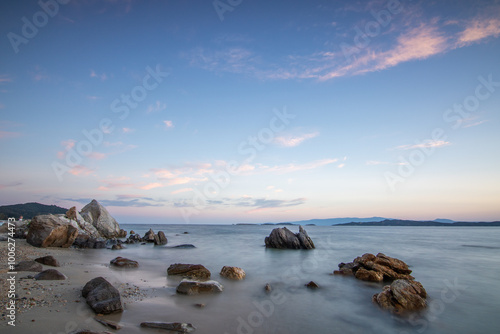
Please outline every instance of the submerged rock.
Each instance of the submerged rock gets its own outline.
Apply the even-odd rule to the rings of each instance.
[[[186,249],[191,248],[195,248],[197,247],[191,244],[182,244],[180,245],[173,246],[171,247],[166,247],[169,248],[179,248]]]
[[[299,225],[299,233],[295,234],[285,227],[281,228],[277,228],[273,229],[270,235],[265,238],[265,244],[267,248],[288,249],[314,249],[315,247],[313,242],[304,229]]]
[[[131,260],[127,258],[120,257],[116,257],[116,258],[110,261],[110,264],[114,266],[125,268],[135,268],[139,267],[139,265],[137,261]]]
[[[180,275],[184,277],[200,279],[209,279],[211,276],[211,272],[201,264],[183,264],[177,263],[169,266],[167,270],[167,275]]]
[[[188,280],[184,279],[184,280],[180,282],[176,289],[177,293],[183,294],[192,295],[203,293],[217,293],[223,291],[223,286],[219,282],[212,280],[200,282],[201,281]]]
[[[57,259],[50,255],[47,256],[38,258],[35,259],[36,262],[46,265],[56,267],[60,267],[60,265]]]
[[[182,333],[187,333],[191,332],[195,330],[195,328],[192,324],[188,323],[181,323],[175,322],[171,323],[157,322],[143,322],[139,325],[142,327],[160,329],[162,329],[170,331],[174,331]]]
[[[48,269],[46,270],[41,272],[33,277],[37,280],[65,280],[67,277],[65,275],[54,269]]]
[[[244,279],[246,275],[245,271],[241,268],[237,267],[224,266],[221,270],[220,275],[223,277],[230,279],[236,280],[240,280]]]
[[[308,288],[310,288],[314,289],[319,288],[319,284],[318,286],[314,281],[311,281],[308,283],[304,285]]]
[[[361,256],[356,258],[350,263],[339,263],[339,271],[334,271],[334,274],[353,275],[358,279],[368,281],[379,282],[383,280],[388,280],[405,279],[412,280],[415,278],[409,274],[412,272],[406,263],[398,259],[387,256],[379,252],[376,256],[367,252]]]
[[[82,295],[86,300],[87,304],[91,307],[96,314],[108,314],[116,312],[121,312],[123,308],[118,290],[106,280],[102,277],[97,277],[86,283],[82,291]]]
[[[427,307],[426,296],[427,298],[427,293],[420,282],[403,279],[396,280],[390,285],[385,286],[382,292],[373,296],[371,300],[382,308],[390,311],[391,313],[401,315],[408,312],[421,310]]]

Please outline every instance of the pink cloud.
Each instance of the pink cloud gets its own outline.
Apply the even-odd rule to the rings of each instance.
[[[1,131],[0,129],[0,139],[3,139],[14,138],[18,137],[22,134],[18,132]]]
[[[75,176],[86,176],[91,174],[95,171],[85,166],[79,165],[78,165],[69,170],[69,173]]]
[[[275,138],[275,142],[279,145],[285,147],[294,147],[299,145],[306,140],[309,139],[317,137],[320,134],[317,132],[313,132],[315,133],[311,133],[300,135],[295,136],[291,135],[287,135],[278,137]]]
[[[150,190],[156,188],[163,187],[165,186],[161,183],[157,182],[153,183],[150,183],[144,186],[140,187],[140,189],[146,190]]]
[[[194,190],[191,188],[181,188],[183,189],[179,189],[171,192],[171,194],[176,194],[192,191]]]
[[[95,160],[100,160],[105,159],[107,155],[103,153],[97,152],[93,152],[89,154],[88,157]]]
[[[497,38],[500,34],[500,19],[496,18],[485,19],[481,18],[476,18],[468,23],[466,29],[460,33],[458,40],[458,46],[464,46],[479,41],[492,36]]]
[[[432,148],[446,146],[450,145],[451,143],[447,141],[439,140],[429,140],[422,143],[413,145],[404,145],[398,146],[393,149],[398,150],[405,150],[423,148]]]
[[[168,130],[168,128],[173,128],[174,126],[172,121],[170,120],[164,120],[163,122]]]

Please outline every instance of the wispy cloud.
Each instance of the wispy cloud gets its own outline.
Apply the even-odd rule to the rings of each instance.
[[[12,78],[8,75],[4,74],[1,74],[0,77],[0,84],[8,82],[12,82]]]
[[[125,127],[123,128],[122,129],[122,133],[127,134],[135,132],[137,130],[130,128]]]
[[[173,122],[170,120],[164,120],[163,122],[164,124],[166,129],[169,129],[174,127]]]
[[[406,165],[409,163],[403,162],[399,162],[393,163],[395,162],[380,161],[374,160],[370,160],[366,162],[366,165],[372,166],[379,165]]]
[[[96,73],[92,68],[90,71],[90,77],[92,78],[96,78],[102,80],[100,81],[104,81],[108,79],[108,75],[105,73]]]
[[[0,130],[0,139],[7,139],[16,138],[21,136],[21,133],[19,132],[4,131]]]
[[[171,192],[171,194],[175,195],[176,194],[187,192],[193,191],[193,188],[182,188]]]
[[[17,187],[23,185],[23,182],[17,181],[13,182],[12,182],[0,184],[0,191],[1,189]]]
[[[69,170],[68,172],[73,175],[76,176],[87,176],[92,174],[96,171],[94,170],[82,165],[77,165]]]
[[[256,198],[249,196],[244,196],[237,198],[222,198],[215,200],[207,200],[207,204],[211,206],[219,206],[241,208],[245,208],[250,210],[250,212],[264,209],[287,208],[301,205],[306,202],[306,198],[284,199]],[[187,207],[195,205],[191,201],[187,200],[179,200],[174,202],[174,206],[179,207]]]
[[[115,200],[102,199],[98,199],[99,203],[106,207],[156,207],[163,206],[162,201],[158,201],[148,197],[128,198],[118,195],[117,195]],[[85,205],[91,202],[92,198],[64,198],[62,200],[80,203],[80,204]]]
[[[319,136],[319,132],[312,132],[314,133],[310,133],[298,135],[283,135],[275,138],[275,143],[276,143],[281,146],[286,147],[294,147],[299,145],[308,139],[314,138],[318,136]]]
[[[472,43],[478,42],[487,38],[492,37],[498,37],[500,34],[500,19],[496,18],[491,18],[487,19],[479,17],[468,22],[466,28],[459,34],[457,44],[459,47],[468,45]]]
[[[161,101],[157,101],[153,104],[149,105],[147,111],[145,112],[150,113],[162,111],[166,109],[166,104],[164,103],[159,102]]]
[[[422,148],[435,148],[440,147],[447,146],[451,144],[449,141],[439,140],[428,140],[421,143],[412,145],[403,145],[393,148],[393,150],[406,150]]]

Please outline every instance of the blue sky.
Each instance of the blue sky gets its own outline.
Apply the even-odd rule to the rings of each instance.
[[[0,149],[1,158],[0,204],[32,202],[82,207],[94,197],[106,206],[121,223],[209,223],[272,222],[350,216],[378,216],[413,219],[500,220],[500,132],[500,3],[496,1],[212,1],[44,0],[40,1],[3,1],[0,5]]]

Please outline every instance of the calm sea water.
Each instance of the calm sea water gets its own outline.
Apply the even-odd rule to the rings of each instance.
[[[264,239],[275,226],[126,225],[121,226],[128,231],[133,230],[142,235],[151,227],[155,232],[164,231],[168,239],[167,247],[187,243],[195,245],[195,249],[176,249],[146,245],[131,245],[119,255],[140,261],[140,269],[116,271],[115,275],[124,282],[145,282],[155,288],[155,298],[127,305],[127,309],[120,317],[120,322],[131,325],[137,333],[152,333],[135,325],[143,321],[179,321],[192,323],[197,329],[196,334],[233,333],[391,333],[500,333],[500,228],[446,227],[333,227],[306,226],[306,230],[317,246],[315,250],[274,250],[264,248]],[[404,261],[410,265],[416,280],[420,281],[428,292],[429,309],[416,317],[403,320],[379,309],[371,301],[372,295],[381,291],[384,284],[362,282],[353,278],[330,275],[340,262],[347,262],[367,252],[374,253],[381,252]],[[212,278],[224,284],[225,291],[216,295],[190,296],[176,295],[175,288],[181,279],[165,276],[168,265],[178,263],[204,264],[212,273]],[[248,275],[244,281],[229,281],[219,277],[218,273],[224,265],[242,267]],[[316,290],[307,289],[304,285],[313,279],[321,288]],[[92,253],[109,261],[109,253],[102,251]],[[273,294],[267,294],[263,289],[267,282],[273,287]],[[203,309],[195,307],[196,302],[207,304]],[[290,226],[291,231],[298,232],[298,226]]]

